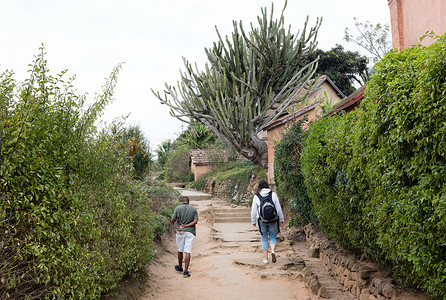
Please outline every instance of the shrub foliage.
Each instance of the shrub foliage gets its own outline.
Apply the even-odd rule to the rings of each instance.
[[[277,189],[278,194],[282,202],[283,207],[288,213],[291,218],[291,224],[296,225],[300,225],[311,222],[317,224],[318,222],[314,212],[313,205],[308,196],[301,168],[301,162],[302,140],[308,132],[301,127],[308,120],[305,118],[294,123],[286,130],[281,139],[275,146],[274,171],[274,179]]]
[[[446,35],[429,47],[416,46],[397,54],[388,55],[378,66],[368,89],[367,101],[358,124],[362,128],[362,134],[358,136],[357,152],[364,162],[364,173],[370,181],[370,200],[367,211],[378,237],[377,243],[383,250],[387,259],[397,266],[400,273],[413,282],[442,299],[446,296],[446,220],[445,216],[446,202],[446,134]]]
[[[344,246],[366,253],[380,263],[391,266],[397,276],[409,283],[429,292],[433,298],[444,299],[446,295],[446,192],[446,110],[446,36],[442,36],[435,44],[428,47],[418,45],[398,53],[390,53],[378,64],[367,87],[365,100],[357,113],[325,119],[312,124],[302,152],[302,169],[309,195],[322,228]]]
[[[72,85],[73,78],[66,79],[66,70],[57,76],[49,75],[43,47],[30,70],[30,78],[20,83],[13,79],[13,73],[7,71],[0,76],[1,119],[0,216],[0,299],[43,299],[47,298],[98,299],[102,292],[112,289],[124,275],[143,266],[153,255],[151,248],[155,225],[147,185],[140,181],[133,181],[133,166],[129,153],[129,144],[124,141],[119,131],[106,129],[98,133],[94,125],[105,106],[111,101],[119,67],[113,71],[102,92],[91,105],[87,107],[85,96],[77,95]]]

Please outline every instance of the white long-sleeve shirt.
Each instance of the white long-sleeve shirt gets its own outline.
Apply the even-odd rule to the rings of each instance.
[[[252,224],[256,224],[258,217],[259,219],[260,204],[260,200],[257,195],[255,195],[252,202],[251,216],[251,220]],[[272,191],[272,197],[273,203],[276,209],[279,219],[280,222],[284,222],[284,217],[278,197],[276,193]],[[264,188],[260,191],[260,195],[263,197],[267,196],[267,194],[272,190],[268,188]]]

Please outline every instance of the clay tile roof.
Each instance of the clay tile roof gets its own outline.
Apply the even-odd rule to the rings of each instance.
[[[216,161],[227,162],[231,155],[230,151],[221,149],[195,149],[189,151],[190,160],[190,164],[193,164],[198,166],[202,166],[212,164],[216,162]],[[241,160],[247,160],[246,159],[237,154],[236,160]]]
[[[294,119],[310,111],[319,105],[319,103],[315,102],[297,111],[290,114],[288,114],[283,117],[276,120],[266,126],[261,129],[263,130],[270,130],[282,125],[293,119]]]
[[[211,154],[209,150],[205,150],[197,149],[195,150],[190,150],[189,155],[190,153],[191,162],[195,164],[196,165],[206,165],[210,163],[211,158]]]
[[[302,115],[315,108],[320,103],[313,103],[293,113],[289,114],[288,112],[284,112],[279,118],[267,125],[262,128],[262,130],[270,130],[284,124],[289,121]],[[327,75],[322,75],[317,78],[317,82],[315,86],[316,91],[326,81],[333,89],[339,97],[346,97],[342,92]],[[300,93],[300,97],[307,92],[304,88]]]
[[[365,90],[366,90],[366,85],[363,85],[341,101],[336,104],[327,114],[326,116],[331,116],[341,111],[342,110],[355,104],[363,99]]]

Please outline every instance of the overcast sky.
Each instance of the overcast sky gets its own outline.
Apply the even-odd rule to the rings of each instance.
[[[0,0],[0,72],[13,69],[16,74],[15,79],[22,80],[27,78],[27,70],[42,43],[46,48],[48,64],[53,75],[67,68],[70,75],[76,74],[74,85],[80,94],[87,93],[92,100],[95,93],[101,91],[101,87],[114,67],[124,61],[115,92],[115,100],[106,110],[102,120],[109,122],[114,118],[130,114],[128,123],[140,125],[153,148],[168,139],[174,139],[187,126],[169,115],[169,110],[151,93],[150,89],[162,91],[166,82],[174,86],[179,79],[179,69],[184,70],[182,56],[202,67],[205,61],[204,47],[210,47],[217,39],[215,25],[223,35],[232,33],[232,20],[243,20],[246,29],[257,18],[262,7],[270,8],[273,1],[276,14],[281,11],[285,1],[257,0],[90,0]],[[324,17],[318,36],[319,48],[327,50],[341,43],[347,50],[358,51],[357,47],[343,41],[345,27],[354,28],[354,17],[361,21],[375,23],[390,24],[389,9],[386,0],[289,0],[285,15],[285,21],[296,32],[303,27],[306,16],[310,17],[310,25],[314,24],[317,17]]]

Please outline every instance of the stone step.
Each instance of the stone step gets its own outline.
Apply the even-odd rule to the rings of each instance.
[[[192,195],[188,196],[191,202],[192,201],[199,201],[210,200],[212,199],[212,195]]]
[[[229,213],[233,212],[240,213],[245,213],[249,214],[251,213],[251,209],[245,208],[234,208],[230,209],[226,208],[214,208],[214,213]]]
[[[214,208],[214,214],[228,214],[232,213],[241,214],[245,214],[250,215],[252,210],[244,208],[240,209],[235,208],[231,209]]]
[[[249,217],[214,217],[213,222],[214,223],[249,223],[251,222],[251,218]]]
[[[214,212],[214,217],[229,217],[233,216],[242,217],[250,217],[250,213],[246,212]]]
[[[179,187],[174,187],[174,189],[178,191],[183,196],[187,196],[192,201],[210,200],[212,199],[212,195],[207,193],[199,192],[200,191],[187,190],[183,188]]]

